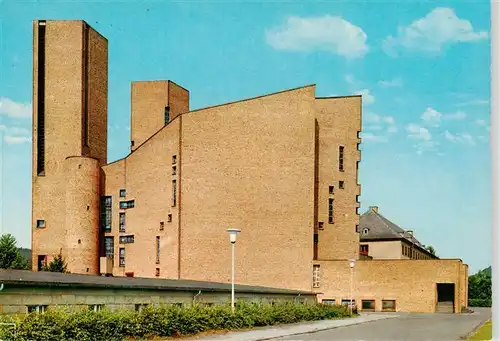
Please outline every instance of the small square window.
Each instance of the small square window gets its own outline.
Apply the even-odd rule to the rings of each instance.
[[[37,224],[36,227],[39,228],[44,228],[46,227],[45,222],[45,220],[37,220]]]
[[[324,230],[324,223],[322,222],[318,222],[318,226],[319,230]]]
[[[329,186],[329,194],[334,194],[334,186]]]
[[[155,272],[155,276],[158,277],[160,276],[160,268],[156,268]]]
[[[166,221],[171,222],[172,222],[172,214],[168,214],[168,220]]]
[[[131,146],[133,147],[135,143],[133,139],[131,142]]]
[[[124,189],[120,189],[120,190],[119,194],[121,198],[127,197],[126,196],[126,190]]]
[[[162,220],[160,223],[160,230],[164,230],[164,223]]]
[[[176,159],[177,161],[176,156],[177,155],[173,155],[172,158],[172,164],[176,164]]]
[[[172,169],[172,175],[176,175],[176,166],[173,166]]]
[[[340,189],[344,189],[344,181],[339,181],[339,187]]]

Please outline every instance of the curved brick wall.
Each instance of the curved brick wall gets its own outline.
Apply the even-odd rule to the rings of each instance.
[[[100,199],[100,171],[99,160],[86,157],[70,157],[65,160],[64,168],[66,184],[65,229],[66,233],[64,255],[68,265],[68,270],[73,273],[92,274],[99,274],[99,269],[98,257],[99,253],[99,219],[100,213],[99,209]]]

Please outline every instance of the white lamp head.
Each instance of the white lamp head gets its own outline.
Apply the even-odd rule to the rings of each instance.
[[[230,237],[230,241],[231,243],[235,243],[236,241],[237,234],[242,230],[238,229],[234,229],[230,228],[226,230],[228,232]]]
[[[350,267],[353,268],[354,268],[355,264],[356,261],[354,259],[350,259],[349,262]]]

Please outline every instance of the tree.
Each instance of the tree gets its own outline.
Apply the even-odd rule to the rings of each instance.
[[[426,250],[430,253],[435,256],[436,254],[436,253],[435,249],[431,246],[430,245],[426,247]]]
[[[3,234],[0,238],[0,268],[7,269],[20,269],[24,270],[28,269],[28,262],[22,255],[18,249],[16,239],[10,234]]]
[[[59,254],[55,256],[53,260],[48,264],[45,264],[42,269],[42,271],[55,272],[66,273],[70,273],[67,269],[67,265],[63,257],[61,251]]]

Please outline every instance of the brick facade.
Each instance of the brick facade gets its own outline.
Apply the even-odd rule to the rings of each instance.
[[[231,251],[226,228],[240,228],[236,250],[236,283],[311,291],[313,285],[313,262],[320,265],[321,282],[319,290],[328,298],[342,299],[347,293],[345,267],[349,259],[359,260],[358,164],[360,160],[361,96],[316,98],[314,85],[193,111],[189,111],[189,91],[170,81],[144,81],[132,83],[131,153],[123,159],[107,164],[107,40],[80,21],[47,21],[45,37],[45,88],[39,82],[39,22],[34,22],[33,178],[33,266],[36,271],[38,257],[62,251],[72,272],[94,274],[109,272],[116,276],[124,276],[230,282]],[[456,283],[458,305],[466,305],[466,284],[467,268],[458,261],[357,261],[356,298],[371,297],[380,300],[389,296],[396,299],[400,311],[434,311],[435,285],[441,281]],[[39,174],[39,136],[44,136],[45,174]],[[39,124],[38,91],[45,89],[44,125]],[[99,258],[107,255],[113,258],[111,269],[99,269]],[[45,227],[37,228],[37,220],[45,220]]]

